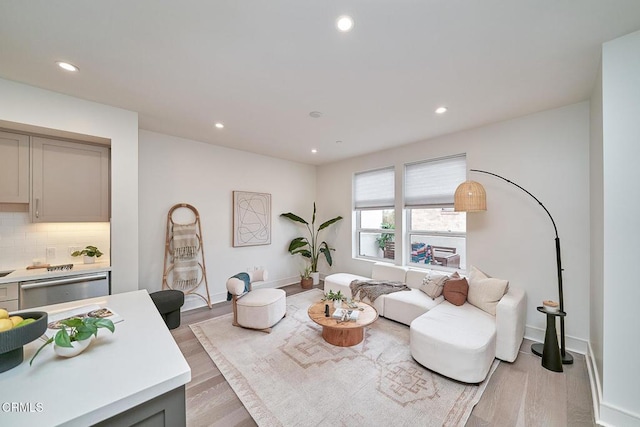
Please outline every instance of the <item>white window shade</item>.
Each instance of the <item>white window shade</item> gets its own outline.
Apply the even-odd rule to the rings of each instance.
[[[466,180],[466,155],[457,156],[411,164],[405,165],[405,198],[404,203],[405,207],[433,207],[447,205],[453,205],[454,201],[454,194],[458,185]]]
[[[395,204],[394,196],[395,192],[394,184],[395,173],[393,167],[390,168],[380,169],[372,171],[356,173],[354,179],[354,209],[394,208]]]

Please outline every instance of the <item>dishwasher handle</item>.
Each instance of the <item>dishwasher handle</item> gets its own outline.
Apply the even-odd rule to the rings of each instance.
[[[68,284],[79,283],[100,280],[107,280],[107,273],[97,273],[99,274],[77,276],[68,278],[59,279],[45,280],[33,282],[26,282],[20,285],[21,289],[34,289],[38,288]]]

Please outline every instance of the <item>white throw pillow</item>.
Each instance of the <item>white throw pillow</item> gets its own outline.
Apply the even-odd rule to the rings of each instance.
[[[469,303],[486,312],[495,316],[497,304],[508,290],[508,280],[492,278],[476,268],[471,266],[469,278],[469,289],[467,299]]]
[[[439,297],[442,293],[444,284],[449,277],[445,275],[441,275],[430,272],[424,277],[420,290],[426,294],[433,299]]]

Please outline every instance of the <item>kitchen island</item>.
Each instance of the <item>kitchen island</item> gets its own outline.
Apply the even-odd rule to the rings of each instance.
[[[39,339],[25,346],[23,364],[0,374],[0,424],[10,426],[87,426],[102,423],[106,425],[132,425],[146,419],[149,425],[185,426],[185,386],[191,379],[190,368],[145,289],[132,292],[71,302],[32,309],[54,313],[92,304],[109,307],[125,320],[115,324],[115,334],[100,328],[97,338],[84,352],[73,358],[67,359],[56,356],[51,345],[43,350],[29,367],[29,361],[43,342]]]

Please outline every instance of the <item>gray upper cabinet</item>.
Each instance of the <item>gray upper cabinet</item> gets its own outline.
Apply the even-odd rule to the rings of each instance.
[[[37,137],[31,137],[31,151],[32,191],[30,205],[32,222],[109,222],[109,159],[110,151],[108,147]]]
[[[0,131],[0,203],[29,203],[29,136]]]

